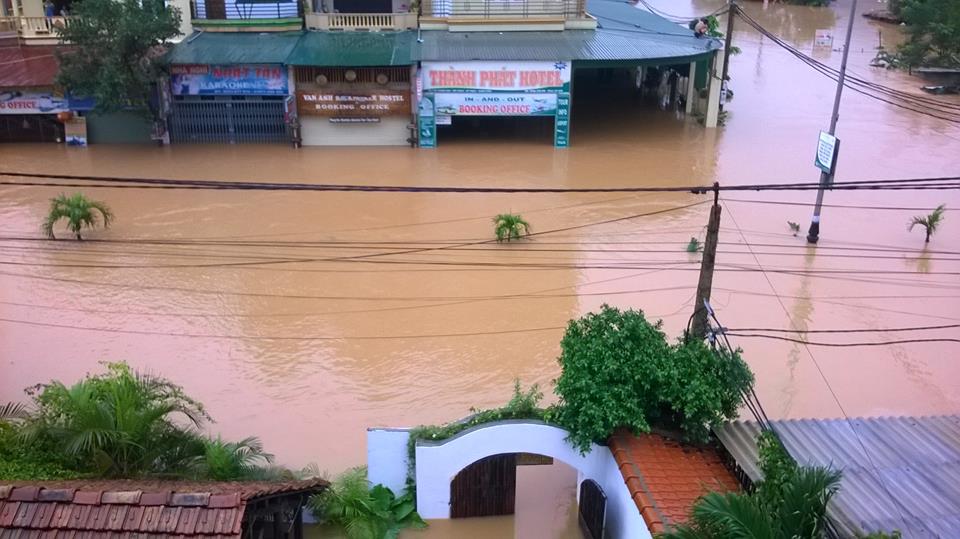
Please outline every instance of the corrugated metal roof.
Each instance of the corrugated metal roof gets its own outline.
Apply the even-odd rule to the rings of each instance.
[[[414,58],[423,61],[458,61],[481,60],[505,61],[514,60],[539,60],[608,61],[649,60],[699,56],[717,49],[716,41],[683,36],[636,34],[629,31],[597,30],[570,30],[559,32],[462,32],[426,31],[422,32],[423,43],[415,49]]]
[[[0,87],[29,87],[52,86],[59,67],[55,56],[58,48],[51,46],[21,46],[17,44],[13,46],[0,46]]]
[[[322,32],[310,31],[305,33],[291,53],[286,62],[291,65],[328,66],[349,66],[354,67],[412,65],[411,46],[415,39],[415,34],[410,31],[388,32]]]
[[[284,64],[299,40],[303,32],[250,33],[236,32],[197,32],[180,42],[168,53],[167,61],[172,64]]]
[[[905,538],[960,538],[960,416],[950,416],[862,418],[847,420],[788,420],[771,422],[790,453],[801,465],[831,466],[844,472],[841,487],[828,510],[841,535],[847,537],[878,531],[900,530]],[[716,435],[753,481],[761,478],[757,463],[756,437],[760,430],[755,422],[733,422],[716,429]]]
[[[414,49],[414,59],[425,61],[514,60],[545,60],[606,61],[652,60],[689,57],[702,55],[721,48],[721,43],[716,39],[695,37],[691,30],[623,1],[609,0],[587,0],[587,11],[598,19],[598,28],[593,30],[491,32],[422,31],[422,44]]]

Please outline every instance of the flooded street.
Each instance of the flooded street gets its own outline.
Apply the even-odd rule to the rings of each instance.
[[[445,422],[467,415],[471,407],[501,406],[509,397],[514,379],[542,385],[549,399],[565,322],[607,303],[662,318],[669,336],[679,336],[692,311],[700,258],[683,250],[690,237],[703,237],[709,205],[594,226],[583,225],[708,201],[694,194],[488,194],[360,193],[83,188],[84,193],[113,207],[117,223],[84,241],[36,242],[54,187],[0,187],[0,347],[0,402],[22,399],[24,387],[52,379],[74,381],[103,361],[126,360],[136,368],[168,376],[205,404],[217,422],[210,429],[232,439],[256,434],[282,464],[297,467],[312,463],[332,474],[365,462],[365,428]],[[631,96],[612,97],[601,106],[574,101],[570,149],[554,150],[549,135],[448,136],[433,151],[402,148],[291,148],[284,146],[67,147],[52,145],[0,145],[0,170],[168,178],[426,186],[571,187],[765,183],[818,180],[813,160],[818,130],[827,128],[835,85],[741,23],[733,41],[743,52],[732,59],[728,125],[713,131],[637,105]],[[789,231],[787,220],[808,227],[815,192],[731,193],[725,199],[713,303],[720,321],[729,328],[880,328],[960,323],[960,213],[951,211],[927,248],[920,231],[907,232],[908,219],[945,202],[950,210],[960,208],[958,191],[827,192],[819,247],[811,248]],[[757,394],[772,418],[941,414],[960,410],[960,371],[955,344],[921,343],[863,348],[812,347],[777,340],[735,337],[757,377]],[[837,135],[842,141],[837,181],[949,176],[960,172],[960,126],[893,107],[849,91],[844,95]],[[514,519],[476,525],[475,537],[500,537],[512,528],[519,537],[572,537],[577,524],[553,495],[573,499],[570,471],[520,481],[536,485]],[[810,54],[815,30],[832,28],[839,46],[849,4],[842,0],[829,9],[749,3],[743,9],[769,29]],[[869,68],[880,30],[888,48],[900,41],[899,29],[857,18],[850,58],[853,74],[909,92],[922,83],[902,73]],[[455,245],[491,239],[493,214],[521,213],[537,232],[566,229],[512,245]],[[650,2],[680,16],[715,11],[721,1]],[[884,341],[897,334],[808,335],[819,342]],[[836,68],[839,51],[816,56]],[[956,329],[918,335],[955,338]],[[429,536],[446,537],[441,524]],[[868,209],[862,205],[918,209]]]

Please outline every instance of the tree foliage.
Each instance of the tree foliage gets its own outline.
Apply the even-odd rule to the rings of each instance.
[[[285,479],[293,476],[284,468],[264,466],[273,460],[257,439],[252,437],[236,442],[212,439],[200,433],[199,428],[210,420],[202,405],[185,394],[181,387],[165,379],[137,373],[124,363],[109,363],[105,373],[88,376],[71,386],[55,381],[32,388],[33,401],[31,409],[21,406],[2,406],[14,419],[0,420],[0,479],[49,479],[82,476],[131,478],[145,476],[157,476],[206,480]]]
[[[711,426],[735,417],[742,402],[742,393],[752,386],[753,378],[749,368],[737,353],[729,354],[712,350],[703,342],[695,340],[670,345],[661,329],[662,322],[650,323],[639,309],[623,311],[604,305],[600,311],[570,322],[561,343],[560,364],[563,370],[554,387],[561,400],[555,411],[555,421],[569,430],[571,443],[583,452],[589,451],[591,443],[605,441],[618,427],[626,427],[636,433],[647,432],[653,427],[680,429],[689,441],[706,441]]]
[[[945,204],[941,204],[929,214],[925,216],[914,216],[910,221],[908,230],[912,231],[914,227],[918,225],[923,227],[925,231],[925,242],[929,243],[931,236],[935,233],[942,221],[946,208]]]
[[[495,226],[495,235],[498,242],[507,241],[518,240],[523,236],[529,234],[531,226],[519,214],[499,214],[493,219]]]
[[[42,230],[48,238],[55,240],[54,227],[60,220],[66,220],[68,229],[73,232],[78,240],[82,239],[80,231],[84,228],[95,228],[101,222],[105,229],[110,225],[114,217],[112,212],[107,205],[101,202],[87,199],[83,194],[77,193],[72,196],[68,197],[63,193],[50,200],[50,206],[47,217],[42,225]]]
[[[908,66],[930,66],[953,67],[960,66],[960,3],[955,0],[900,0],[892,9],[900,16],[906,25],[907,40],[899,47],[900,60]]]
[[[152,103],[154,85],[161,75],[160,62],[163,44],[179,34],[181,14],[176,8],[166,6],[162,0],[85,0],[73,3],[70,22],[59,29],[60,40],[72,46],[58,54],[60,67],[56,82],[74,94],[96,98],[96,111],[106,113],[132,108],[145,113],[149,111],[154,120],[159,117],[159,110]]]
[[[346,534],[348,539],[395,539],[401,530],[407,528],[425,528],[426,524],[415,510],[415,502],[409,493],[398,497],[388,488],[382,485],[376,485],[371,488],[367,478],[366,468],[361,467],[346,471],[334,480],[328,489],[319,494],[312,496],[308,501],[308,506],[320,522],[329,524],[342,529]]]

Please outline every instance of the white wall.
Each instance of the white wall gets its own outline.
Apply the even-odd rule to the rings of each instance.
[[[469,429],[453,438],[439,442],[419,441],[416,448],[417,510],[424,519],[450,518],[450,483],[459,471],[482,458],[499,454],[524,452],[548,456],[563,462],[578,470],[579,482],[591,478],[600,485],[607,497],[606,536],[615,539],[650,539],[651,535],[630,495],[612,454],[608,448],[595,445],[587,455],[583,456],[566,441],[567,431],[537,421],[505,421],[482,425]],[[393,472],[374,472],[374,462],[368,462],[369,473],[388,475]],[[378,469],[387,453],[377,450]],[[368,455],[374,443],[368,432]],[[406,448],[402,454],[405,461]]]
[[[406,487],[406,482],[408,470],[408,456],[407,445],[409,438],[409,431],[405,429],[369,428],[367,432],[367,457],[368,479],[373,485],[382,484],[392,490],[395,494],[400,495]]]

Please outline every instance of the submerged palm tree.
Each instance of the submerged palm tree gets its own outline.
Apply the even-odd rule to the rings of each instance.
[[[943,218],[943,214],[946,208],[945,204],[941,204],[931,213],[925,216],[914,216],[910,222],[908,230],[912,231],[915,226],[918,225],[924,227],[926,234],[925,242],[929,243],[931,236],[937,229]]]
[[[48,215],[42,226],[43,231],[50,239],[55,239],[53,228],[56,223],[63,219],[67,219],[67,228],[76,235],[77,240],[81,240],[81,228],[94,228],[102,219],[103,228],[108,228],[113,219],[113,213],[104,203],[87,199],[83,194],[78,193],[68,197],[63,193],[52,199]]]
[[[531,226],[518,214],[511,214],[498,214],[493,220],[495,224],[495,233],[498,242],[515,240],[530,233]]]
[[[762,496],[736,493],[709,493],[699,500],[693,509],[690,522],[661,535],[660,539],[711,539],[721,537],[763,538],[776,539],[809,538],[813,539],[823,537],[825,529],[827,505],[838,490],[841,476],[840,472],[821,467],[799,468],[778,488],[778,494],[774,500],[766,499]]]

